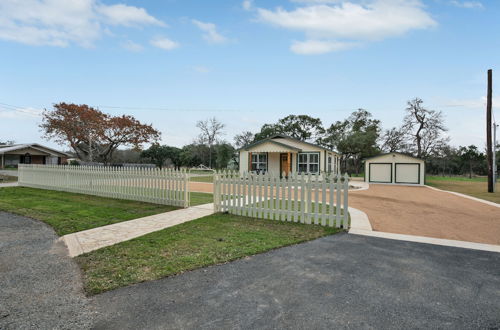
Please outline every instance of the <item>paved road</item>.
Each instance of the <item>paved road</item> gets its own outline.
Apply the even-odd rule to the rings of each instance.
[[[365,237],[345,234],[340,234],[303,244],[281,249],[224,265],[186,273],[179,276],[141,284],[105,293],[95,298],[96,304],[106,312],[106,321],[97,322],[97,328],[125,329],[148,328],[182,328],[191,329],[202,328],[219,329],[223,328],[260,329],[288,328],[297,329],[351,328],[400,329],[404,328],[487,329],[500,327],[500,254]]]
[[[92,327],[100,329],[237,328],[293,328],[297,329],[342,328],[373,328],[380,329],[423,328],[466,329],[476,328],[493,329],[500,327],[500,254],[342,234],[331,236],[295,246],[280,249],[231,263],[190,272],[178,276],[140,284],[112,291],[87,299],[81,293],[78,270],[73,262],[63,254],[62,246],[53,243],[56,237],[50,228],[33,220],[0,212],[0,328],[83,328]]]
[[[74,329],[90,327],[94,320],[95,315],[91,302],[83,295],[78,266],[66,255],[67,251],[64,245],[56,243],[57,236],[50,227],[38,221],[27,218],[0,212],[0,329]]]

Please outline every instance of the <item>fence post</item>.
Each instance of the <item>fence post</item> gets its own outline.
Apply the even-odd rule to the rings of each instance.
[[[185,197],[184,195],[185,201],[184,206],[186,208],[190,206],[190,181],[189,174],[185,169],[184,172],[185,190]]]
[[[219,183],[220,185],[219,178],[219,174],[217,170],[214,174],[214,211],[216,212],[220,212],[219,199]]]
[[[349,228],[349,223],[348,204],[348,197],[349,181],[349,177],[347,173],[345,173],[344,178],[343,187],[344,185],[344,192],[343,204],[344,211],[343,222],[343,226],[344,230]]]

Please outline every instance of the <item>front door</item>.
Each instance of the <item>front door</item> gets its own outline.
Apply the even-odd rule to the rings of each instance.
[[[291,159],[291,154],[287,153],[282,153],[280,159],[281,159],[280,164],[280,174],[281,176],[284,172],[286,177],[287,176],[288,176],[290,172]]]

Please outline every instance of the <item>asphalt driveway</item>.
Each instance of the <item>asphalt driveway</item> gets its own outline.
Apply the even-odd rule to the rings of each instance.
[[[43,224],[33,220],[0,212],[0,328],[38,328],[159,329],[186,329],[203,328],[214,329],[289,328],[293,329],[346,328],[368,328],[385,329],[418,328],[470,329],[474,328],[495,329],[500,327],[500,254],[495,253],[397,241],[346,234],[338,234],[302,244],[280,249],[234,262],[185,273],[181,275],[131,286],[88,298],[82,295],[78,270],[72,260],[65,256],[52,230]]]
[[[132,286],[105,293],[95,297],[94,301],[107,315],[96,324],[96,328],[127,329],[146,328],[193,329],[201,328],[216,329],[267,329],[286,328],[290,329],[361,328],[390,329],[414,328],[471,329],[482,328],[487,329],[500,327],[500,254],[444,247],[343,234],[339,234],[307,243],[280,249],[231,263],[190,272],[178,276]]]

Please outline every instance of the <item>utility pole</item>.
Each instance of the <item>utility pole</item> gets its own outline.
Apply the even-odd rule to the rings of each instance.
[[[487,151],[488,173],[488,192],[493,193],[494,191],[494,184],[493,175],[494,177],[493,168],[492,143],[492,70],[489,68],[487,76],[488,81],[487,82],[487,110],[486,108],[487,130]]]
[[[497,191],[496,187],[497,175],[497,163],[496,158],[497,144],[496,133],[498,125],[496,124],[496,120],[494,120],[493,125],[493,158],[493,191],[495,192]]]

